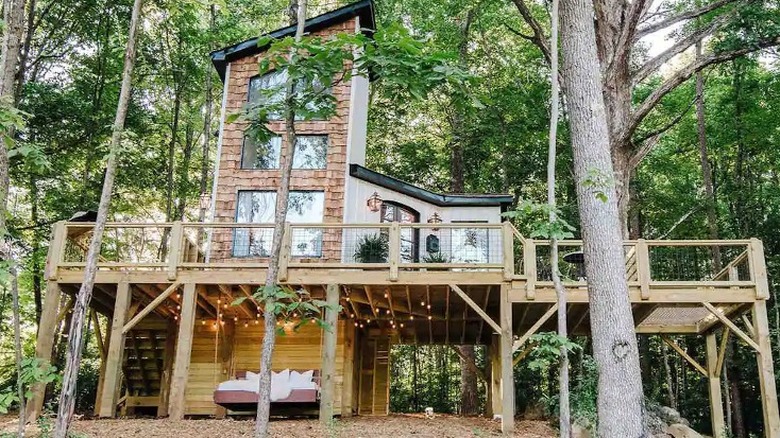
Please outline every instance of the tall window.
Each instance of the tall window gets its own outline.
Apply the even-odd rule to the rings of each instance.
[[[419,222],[419,214],[410,208],[398,203],[386,201],[382,203],[381,212],[381,222],[389,222],[412,223]],[[401,229],[400,255],[403,262],[412,263],[418,259],[419,249],[418,250],[419,230],[406,227]]]
[[[265,74],[252,77],[249,84],[248,100],[250,104],[262,104],[266,106],[272,106],[276,109],[269,114],[269,120],[279,120],[283,118],[281,107],[284,99],[287,77],[286,70],[269,72]],[[332,99],[330,89],[325,87],[320,80],[316,80],[297,83],[294,87],[294,92],[298,101],[305,101],[305,109],[309,112],[315,112]],[[297,113],[296,120],[300,120],[301,116]],[[311,119],[318,119],[316,116]]]
[[[280,168],[281,137],[275,135],[267,142],[259,144],[248,137],[244,139],[241,164],[241,169],[276,169]],[[328,135],[298,135],[296,139],[296,148],[293,161],[293,169],[325,169],[327,164]]]
[[[276,200],[276,192],[268,191],[239,191],[238,198],[236,219],[237,223],[259,223],[272,224],[274,219]],[[324,214],[324,192],[318,191],[291,191],[289,195],[288,208],[286,220],[290,223],[322,223]],[[270,257],[274,229],[270,228],[254,228],[236,229],[234,236],[233,255],[237,257]],[[299,257],[320,257],[322,253],[322,229],[301,229],[295,228],[292,238],[292,256]]]
[[[475,228],[456,228],[451,229],[452,259],[453,263],[466,263],[483,264],[489,262],[489,230],[486,228],[479,229]],[[453,221],[454,224],[459,221]]]

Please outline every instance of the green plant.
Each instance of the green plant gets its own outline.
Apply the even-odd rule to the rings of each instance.
[[[256,301],[265,303],[265,311],[274,315],[279,320],[277,324],[277,334],[285,335],[287,329],[297,330],[308,323],[314,323],[327,330],[331,329],[330,325],[323,319],[323,310],[341,311],[341,305],[331,306],[325,301],[313,298],[305,289],[295,290],[289,287],[276,285],[276,286],[258,288],[253,297]],[[241,305],[248,297],[241,297],[233,301],[232,306]]]
[[[389,242],[386,235],[378,234],[369,234],[361,237],[357,243],[355,252],[353,256],[354,260],[359,263],[383,263],[387,261],[389,252]]]
[[[450,258],[440,252],[434,253],[428,253],[422,258],[423,263],[448,263],[451,261]]]

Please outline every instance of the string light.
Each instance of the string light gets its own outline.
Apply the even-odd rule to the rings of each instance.
[[[412,320],[414,320],[414,315],[410,315],[409,319]]]
[[[234,318],[234,322],[237,322],[238,321],[238,317],[236,315]]]
[[[227,303],[226,302],[223,306],[223,309],[227,309],[228,307]]]
[[[388,294],[386,291],[384,294],[384,298],[388,298]]]
[[[221,300],[219,297],[217,300],[217,304],[221,304]]]
[[[425,306],[425,302],[423,301],[421,301],[420,304],[421,306]]]
[[[355,318],[355,314],[353,313],[351,313],[350,316],[350,318],[354,319]]]
[[[361,323],[360,326],[360,328],[364,328],[364,324]]]
[[[347,302],[350,302],[351,300],[349,296],[347,296],[346,299]]]
[[[217,322],[216,321],[212,324],[213,328],[215,328],[217,327]]]
[[[389,310],[390,309],[386,310],[386,314],[388,315],[392,312]]]
[[[428,320],[432,320],[432,316],[430,314],[428,317]]]
[[[202,320],[201,322],[203,326],[204,325],[206,324],[206,320]]]
[[[174,315],[174,320],[178,320],[178,315]]]
[[[403,328],[404,326],[404,324],[402,323],[400,323],[400,327]]]
[[[245,322],[244,325],[245,328],[248,327],[248,323]]]
[[[429,303],[427,306],[427,309],[431,310],[429,309],[431,309],[431,305]]]
[[[225,323],[223,319],[221,322],[220,320],[220,325],[224,325]]]
[[[259,324],[259,320],[255,320],[255,325],[258,325]]]
[[[372,319],[367,319],[366,322],[368,324],[370,324],[371,320]]]
[[[359,325],[358,322],[355,322],[354,325],[356,327],[360,326]]]

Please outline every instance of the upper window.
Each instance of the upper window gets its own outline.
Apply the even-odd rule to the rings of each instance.
[[[250,104],[262,104],[276,107],[269,115],[270,120],[282,120],[281,105],[285,95],[285,89],[287,78],[286,70],[269,72],[263,75],[254,76],[250,80],[248,98]],[[305,84],[297,83],[294,88],[297,98],[306,100],[305,109],[309,112],[316,112],[318,108],[324,108],[324,102],[332,98],[330,89],[325,87],[320,81],[316,80]],[[301,114],[296,114],[296,120],[302,120]]]
[[[272,137],[269,141],[263,144],[256,143],[247,136],[244,140],[241,165],[241,169],[278,169],[280,165],[281,137],[277,136]],[[324,135],[298,135],[296,139],[296,148],[293,160],[293,169],[325,169],[327,162],[328,137]]]
[[[276,192],[270,191],[239,191],[238,198],[236,219],[237,223],[255,223],[272,224],[274,220],[276,201]],[[324,192],[318,191],[291,191],[289,195],[286,221],[290,223],[322,223],[324,215]],[[270,257],[273,234],[273,229],[271,225],[267,228],[239,228],[235,229],[233,255],[239,257],[243,256],[262,257]],[[318,228],[312,229],[303,229],[295,228],[292,238],[292,256],[301,257],[319,257],[322,253],[322,230]]]

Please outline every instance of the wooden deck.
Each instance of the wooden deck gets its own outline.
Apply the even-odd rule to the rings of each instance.
[[[510,224],[287,224],[278,282],[309,291],[312,295],[337,300],[343,306],[338,318],[357,331],[358,337],[390,336],[395,343],[490,344],[495,369],[493,410],[500,413],[510,409],[512,389],[500,381],[511,381],[512,366],[532,350],[531,336],[538,331],[555,331],[556,298],[549,272],[549,242],[523,238]],[[236,324],[257,324],[262,308],[249,299],[240,306],[224,306],[237,297],[249,295],[264,282],[267,260],[262,257],[272,224],[228,224],[174,223],[114,223],[107,225],[92,307],[115,323],[106,338],[121,340],[130,332],[134,345],[140,345],[131,329],[147,315],[189,324],[232,318]],[[720,400],[719,378],[722,365],[724,339],[732,335],[757,352],[768,437],[780,437],[780,429],[766,313],[769,291],[762,243],[758,240],[702,241],[639,240],[624,241],[626,273],[637,333],[661,335],[675,348],[669,334],[705,335],[708,357],[705,366],[686,356],[693,366],[709,378],[711,400]],[[57,223],[54,230],[45,273],[48,282],[47,309],[58,309],[60,292],[73,296],[83,280],[85,250],[91,235],[91,223]],[[587,283],[580,264],[561,262],[569,303],[569,328],[574,335],[589,335],[590,329]],[[366,235],[385,236],[388,251],[377,262],[363,263],[355,259],[356,246]],[[171,371],[170,412],[160,412],[181,418],[187,369]],[[46,360],[52,341],[44,335],[53,330],[61,311],[45,312],[36,352]],[[117,398],[105,390],[101,414],[112,415]],[[562,255],[581,252],[581,241],[560,241]],[[713,401],[713,427],[722,430],[723,408]],[[190,352],[177,346],[175,363],[189,365]],[[430,248],[439,249],[441,257],[429,264],[421,253]],[[184,330],[179,330],[178,345],[190,343]],[[107,372],[107,385],[115,388],[117,377]],[[171,363],[155,355],[161,371]],[[247,245],[240,250],[248,257],[235,257],[239,243]],[[157,343],[165,343],[165,339],[146,334]],[[504,417],[505,427],[511,429],[511,419]],[[117,346],[114,356],[122,354]]]

